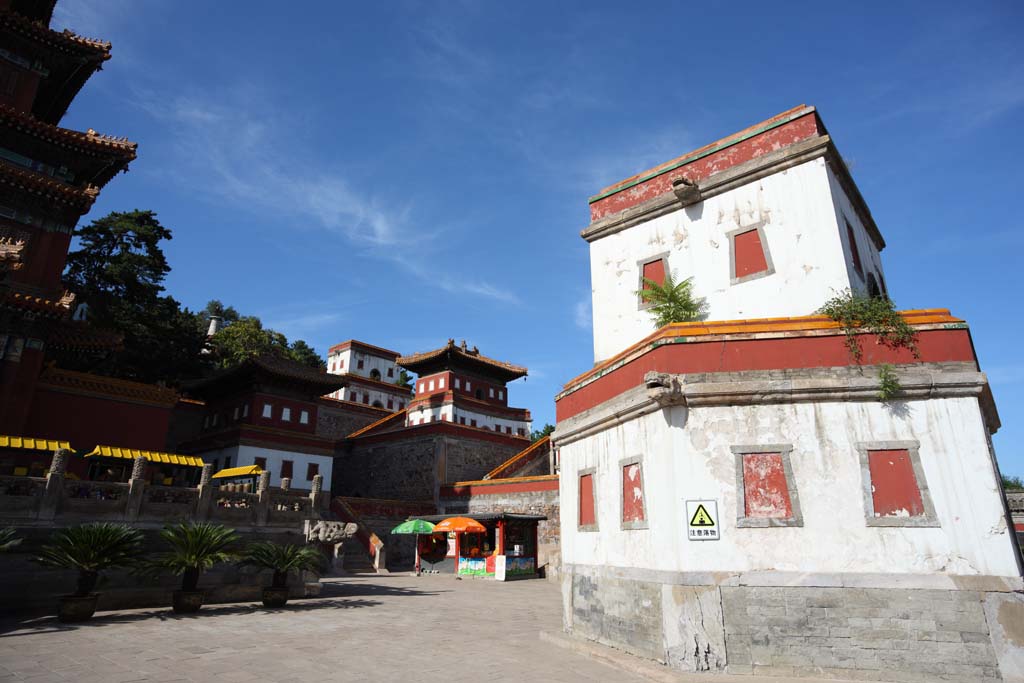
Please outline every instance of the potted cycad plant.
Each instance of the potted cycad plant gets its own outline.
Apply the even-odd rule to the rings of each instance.
[[[283,545],[271,542],[255,542],[249,546],[241,564],[271,570],[273,574],[271,586],[263,589],[262,602],[266,607],[283,607],[287,602],[289,595],[287,584],[288,575],[292,572],[312,571],[319,572],[324,558],[320,551],[312,546]]]
[[[103,571],[111,568],[131,565],[136,562],[142,547],[142,533],[123,524],[101,523],[91,523],[56,531],[50,540],[39,552],[35,560],[46,567],[78,570],[77,585],[74,594],[60,597],[58,619],[63,622],[86,621],[94,615],[99,594],[93,591]]]
[[[662,283],[643,277],[643,288],[638,292],[643,302],[648,305],[648,311],[654,319],[657,328],[674,323],[696,321],[704,314],[706,303],[702,298],[695,297],[692,290],[692,277],[677,282],[670,271],[666,273]]]
[[[240,539],[234,530],[217,524],[189,522],[166,526],[159,534],[170,550],[158,556],[150,563],[153,570],[163,569],[182,576],[181,589],[172,593],[172,606],[176,613],[195,613],[202,607],[206,592],[198,589],[198,581],[201,574],[216,564],[234,560],[236,556],[230,547]]]

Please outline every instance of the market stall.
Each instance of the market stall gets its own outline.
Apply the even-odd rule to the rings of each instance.
[[[478,523],[478,527],[455,525],[456,531],[445,531],[444,521],[452,519],[450,515],[421,516],[417,518],[437,524],[434,535],[418,535],[418,556],[437,571],[472,577],[492,578],[498,580],[535,577],[537,573],[537,524],[547,518],[541,515],[499,512],[495,513],[477,513],[461,518]]]

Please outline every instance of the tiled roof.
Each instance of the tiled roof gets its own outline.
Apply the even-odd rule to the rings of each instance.
[[[74,300],[74,294],[67,292],[59,299],[53,300],[42,297],[30,295],[22,292],[9,289],[5,291],[0,289],[0,307],[12,308],[57,317],[62,317],[69,314],[71,305]]]
[[[351,339],[331,346],[328,353],[333,354],[338,351],[346,348],[353,347],[360,348],[373,354],[380,354],[380,357],[385,357],[391,359],[396,358],[401,355],[397,352],[353,339]]]
[[[58,449],[64,449],[71,450],[70,442],[66,441],[16,436],[0,435],[0,448],[4,448],[47,451],[54,451]]]
[[[203,467],[204,463],[201,458],[194,456],[135,449],[102,445],[98,445],[83,457],[107,457],[133,460],[139,457],[143,457],[150,462],[198,467]]]
[[[172,406],[177,403],[179,397],[176,391],[163,387],[93,374],[57,368],[51,365],[45,368],[40,376],[39,384],[52,388],[79,393],[108,396],[160,404],[166,406]]]
[[[436,350],[400,357],[396,362],[401,366],[415,372],[417,367],[421,367],[427,363],[446,358],[450,361],[462,361],[472,365],[477,365],[497,371],[508,381],[528,375],[527,368],[487,357],[480,354],[477,348],[467,349],[465,341],[460,345],[456,345],[454,339],[449,339],[447,345]]]
[[[188,389],[201,391],[233,377],[238,377],[257,370],[285,381],[301,383],[319,395],[328,393],[342,387],[345,383],[338,376],[314,369],[297,362],[270,354],[250,357],[238,365],[219,372],[210,377],[191,383]]]
[[[138,145],[125,138],[119,138],[100,134],[90,129],[84,132],[59,127],[39,120],[26,113],[6,105],[0,105],[0,122],[17,130],[62,147],[71,147],[90,153],[117,154],[129,161],[135,158]]]
[[[124,338],[121,333],[110,330],[97,328],[86,322],[72,321],[65,321],[53,327],[46,341],[48,348],[90,352],[122,350]]]
[[[0,27],[46,46],[55,48],[62,52],[100,61],[109,60],[111,46],[109,42],[82,37],[67,29],[59,32],[8,10],[2,10],[0,14]]]
[[[36,172],[22,169],[5,162],[0,162],[0,183],[29,194],[73,207],[84,213],[91,207],[99,193],[99,189],[92,185],[88,185],[83,188],[66,184]]]
[[[590,378],[604,374],[609,368],[627,363],[634,356],[647,350],[651,347],[704,337],[712,338],[721,335],[729,335],[734,337],[755,339],[761,336],[773,336],[789,333],[814,333],[827,332],[839,333],[840,324],[823,314],[806,316],[675,323],[664,326],[616,355],[597,364],[590,370],[568,381],[563,388],[563,392]],[[920,309],[899,312],[909,325],[924,325],[937,324],[948,325],[963,324],[964,320],[951,315],[948,309]]]

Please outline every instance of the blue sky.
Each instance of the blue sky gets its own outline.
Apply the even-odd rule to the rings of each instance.
[[[1004,473],[1024,476],[1024,363],[1014,341],[1024,337],[1018,269],[1024,246],[1021,212],[1012,198],[1020,195],[1020,128],[1024,120],[1024,6],[1019,3],[845,3],[840,10],[821,3],[546,2],[332,3],[220,2],[173,0],[60,0],[53,24],[113,42],[113,58],[76,99],[62,125],[127,136],[141,146],[129,173],[110,182],[87,220],[115,210],[153,209],[175,236],[165,249],[173,268],[167,291],[193,309],[215,297],[320,350],[352,337],[407,353],[436,348],[451,337],[477,345],[484,354],[530,367],[530,376],[509,391],[512,404],[530,408],[538,426],[553,419],[553,396],[564,382],[592,365],[587,247],[577,234],[588,222],[587,197],[606,185],[804,102],[816,106],[852,171],[888,244],[882,256],[891,295],[901,308],[946,307],[969,321],[983,369],[989,374],[1004,426],[994,439]]]

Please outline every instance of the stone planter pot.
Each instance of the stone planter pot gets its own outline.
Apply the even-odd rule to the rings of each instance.
[[[194,613],[199,611],[203,604],[205,595],[205,591],[185,591],[180,590],[172,592],[172,603],[173,611],[177,613]]]
[[[277,608],[283,607],[287,603],[289,596],[289,590],[286,588],[264,588],[262,594],[262,599],[263,603],[266,607]]]
[[[93,616],[96,609],[99,593],[93,593],[86,596],[63,596],[59,597],[58,616],[59,621],[67,623],[80,622],[89,620]]]

